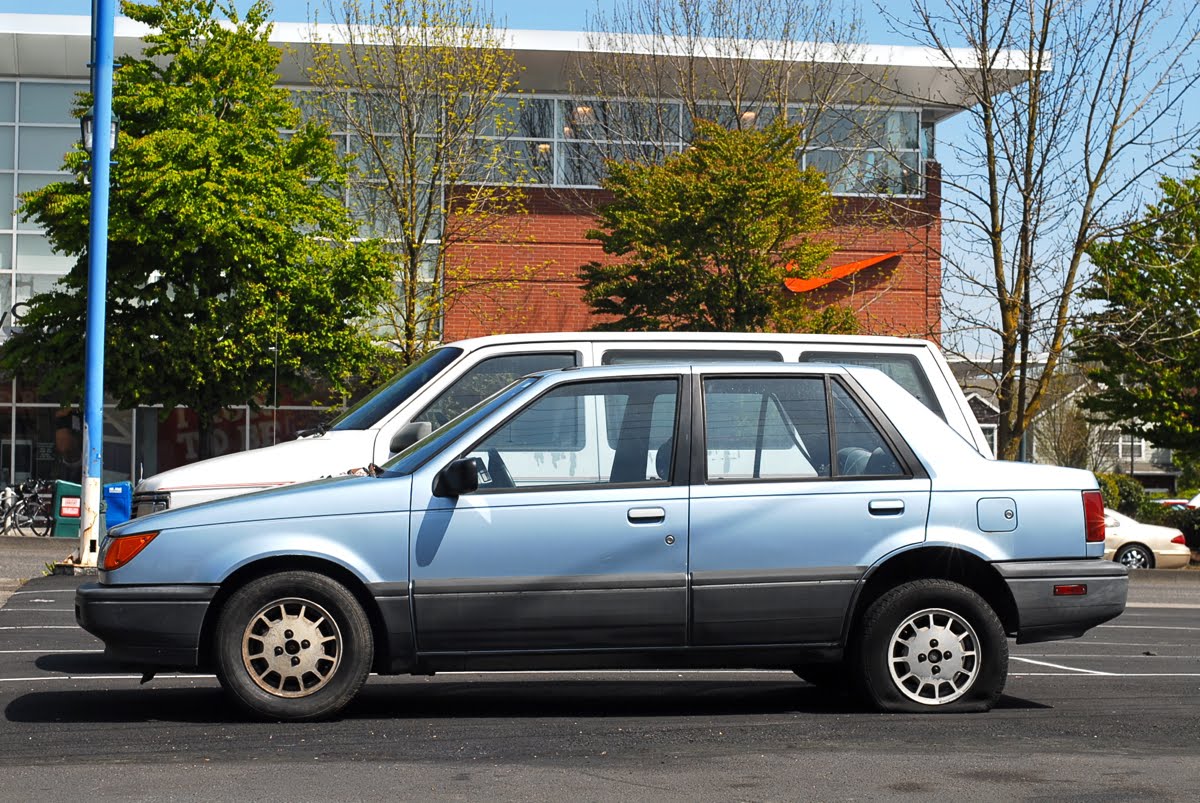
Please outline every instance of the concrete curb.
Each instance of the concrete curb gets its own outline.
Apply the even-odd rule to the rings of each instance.
[[[1130,571],[1131,581],[1171,584],[1189,583],[1200,584],[1200,571],[1193,569],[1134,569]]]

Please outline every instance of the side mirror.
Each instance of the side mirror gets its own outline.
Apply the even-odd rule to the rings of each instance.
[[[419,421],[406,424],[392,437],[389,446],[390,454],[397,454],[428,435],[432,432],[432,426],[430,422]]]
[[[433,493],[435,497],[453,498],[474,492],[478,489],[480,472],[484,470],[483,461],[479,458],[461,458],[452,462],[436,474],[433,486]]]

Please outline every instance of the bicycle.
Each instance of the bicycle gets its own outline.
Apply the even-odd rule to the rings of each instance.
[[[9,515],[21,498],[17,487],[6,483],[0,489],[0,535],[8,535],[8,529]]]
[[[5,535],[13,533],[23,536],[45,537],[50,535],[53,528],[53,516],[52,501],[54,485],[51,481],[29,479],[18,486],[16,502],[5,509],[2,531]]]

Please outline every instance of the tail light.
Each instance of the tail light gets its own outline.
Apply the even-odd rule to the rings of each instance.
[[[117,569],[126,564],[138,554],[157,536],[158,532],[149,532],[130,535],[115,536],[111,538],[104,555],[102,566],[104,570],[111,571]]]
[[[1182,545],[1186,545],[1186,540],[1184,535],[1181,532],[1180,534],[1171,539],[1170,543]]]
[[[1096,490],[1082,492],[1083,505],[1084,509],[1086,539],[1087,543],[1101,542],[1105,541],[1105,522],[1103,498],[1100,491]]]

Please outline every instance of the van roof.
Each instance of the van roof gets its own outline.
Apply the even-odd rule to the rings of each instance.
[[[636,342],[701,343],[788,344],[804,343],[823,346],[844,345],[869,345],[914,348],[926,348],[936,345],[925,339],[885,336],[798,334],[702,332],[611,332],[589,331],[585,332],[549,332],[494,335],[466,339],[443,344],[471,350],[498,344],[551,343],[582,340],[607,343]]]

